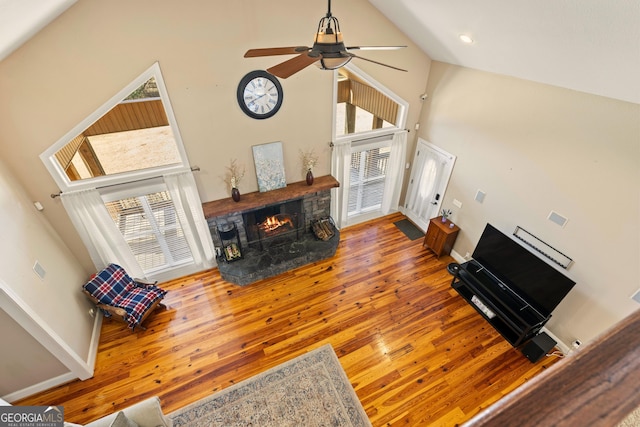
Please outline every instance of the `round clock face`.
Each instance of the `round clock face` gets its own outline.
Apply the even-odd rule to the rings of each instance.
[[[243,77],[238,86],[237,95],[238,102],[242,110],[251,117],[257,119],[265,119],[275,115],[282,105],[283,97],[282,86],[276,77],[265,71],[257,70],[249,73]]]

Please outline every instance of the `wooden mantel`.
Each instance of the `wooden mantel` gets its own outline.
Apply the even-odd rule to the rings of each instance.
[[[207,219],[231,214],[232,213],[249,211],[270,205],[303,197],[307,194],[313,193],[339,187],[339,182],[331,175],[324,176],[315,178],[314,182],[311,186],[307,185],[306,181],[302,181],[289,184],[285,187],[267,192],[254,192],[245,194],[241,194],[241,198],[239,202],[234,202],[231,197],[227,198],[203,203],[203,207],[204,215]]]

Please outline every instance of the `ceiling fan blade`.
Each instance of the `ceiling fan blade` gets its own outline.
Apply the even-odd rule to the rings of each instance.
[[[365,58],[360,56],[355,56],[357,55],[348,52],[344,52],[348,55],[354,58],[356,58],[364,60],[370,62],[387,67],[397,70],[407,72],[407,70],[386,64],[373,60]]]
[[[293,47],[264,48],[256,49],[251,49],[247,51],[244,55],[245,58],[252,57],[272,56],[277,55],[288,55],[299,54],[307,51],[311,48],[304,46],[295,46]]]
[[[353,46],[345,48],[348,50],[396,50],[408,47],[406,46]]]
[[[267,69],[268,72],[278,77],[285,79],[296,73],[301,70],[310,65],[320,60],[322,57],[321,55],[315,56],[311,56],[305,53],[298,55],[298,56]]]

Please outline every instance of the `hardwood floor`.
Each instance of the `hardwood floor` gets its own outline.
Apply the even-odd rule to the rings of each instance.
[[[167,310],[154,313],[146,322],[148,330],[131,333],[123,324],[104,320],[94,377],[85,381],[75,381],[17,402],[22,405],[64,405],[66,420],[84,423],[154,395],[160,396],[164,412],[168,413],[321,345],[330,342],[374,426],[417,425],[451,426],[464,422],[558,360],[550,356],[534,365],[509,344],[470,306],[450,288],[451,277],[445,268],[452,258],[436,259],[432,252],[422,247],[422,239],[411,241],[392,224],[404,216],[396,214],[342,230],[340,244],[335,257],[244,287],[224,282],[216,269],[165,283]]]

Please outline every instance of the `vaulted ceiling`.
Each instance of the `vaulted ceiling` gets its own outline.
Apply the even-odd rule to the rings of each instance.
[[[368,0],[435,60],[631,102],[640,103],[640,5],[640,0],[617,0],[613,1],[591,0],[448,0]],[[72,5],[77,0],[0,0],[0,61]],[[339,17],[339,0],[333,4],[333,13]],[[472,43],[463,43],[459,35],[466,35],[472,39]],[[325,9],[324,0],[316,0],[320,11]]]
[[[428,54],[434,60],[557,86],[640,104],[640,0],[481,0],[368,0]],[[467,44],[460,40],[460,35],[466,35],[474,40]]]
[[[30,38],[52,21],[78,0],[0,0],[0,62],[4,59],[11,53]]]

